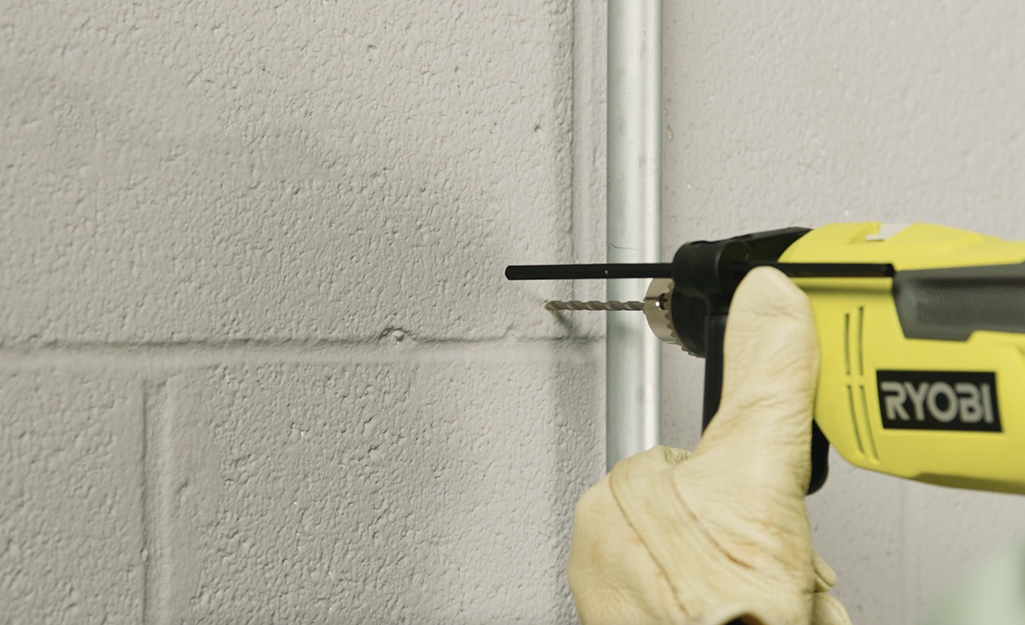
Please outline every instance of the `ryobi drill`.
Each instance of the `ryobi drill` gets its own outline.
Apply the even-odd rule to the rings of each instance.
[[[688,242],[678,249],[671,264],[508,266],[508,279],[653,278],[643,305],[651,330],[660,338],[706,360],[703,419],[706,426],[718,408],[721,390],[723,337],[731,298],[742,277],[755,266],[774,266],[790,277],[809,297],[818,332],[821,358],[814,413],[810,494],[825,482],[830,442],[851,464],[892,475],[954,487],[1025,493],[1025,242],[1006,242],[990,236],[934,225],[892,226],[873,222],[829,225],[813,230],[794,228],[751,234],[718,241]]]

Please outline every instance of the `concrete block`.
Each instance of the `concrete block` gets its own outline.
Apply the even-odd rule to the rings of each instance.
[[[77,374],[46,369],[29,372],[0,371],[0,623],[138,623],[142,621],[145,575],[143,534],[142,417],[142,385],[130,375]]]
[[[1025,536],[1025,498],[1014,495],[968,491],[914,483],[909,483],[906,492],[906,511],[904,523],[907,558],[907,591],[915,619],[906,622],[916,622],[926,616],[946,592],[950,591],[961,577],[970,572],[973,564],[981,562],[998,550]]]
[[[326,2],[300,7],[262,0],[239,6],[204,0],[184,6],[167,0],[135,6],[67,1],[46,4],[15,0],[0,15],[0,207],[0,245],[6,252],[0,271],[0,340],[7,342],[171,342],[285,339],[367,341],[399,331],[423,340],[558,336],[566,333],[555,318],[539,310],[542,299],[569,297],[571,285],[508,284],[501,274],[506,264],[572,261],[571,175],[572,13],[566,0],[505,1],[454,5],[396,0],[370,3]]]
[[[689,355],[679,347],[666,344],[662,348],[663,378],[662,427],[662,442],[667,445],[691,450],[695,448],[700,439],[703,401],[703,384],[704,360]]]
[[[938,11],[930,2],[808,4],[789,1],[756,7],[711,3],[672,3],[665,7],[665,198],[667,247],[685,240],[727,236],[766,228],[847,221],[936,222],[1014,238],[1025,238],[1025,188],[1018,182],[1025,162],[1023,131],[1025,40],[1017,35],[1025,25],[1025,7],[1009,1],[982,6],[952,5]]]
[[[834,449],[830,452],[830,473],[826,484],[820,491],[806,499],[815,547],[830,566],[837,572],[838,582],[833,593],[846,607],[854,623],[913,623],[917,621],[905,619],[905,580],[904,557],[907,546],[903,523],[903,482],[896,478],[854,467],[846,462]]]
[[[540,347],[523,351],[520,358],[401,359],[354,364],[230,366],[195,371],[170,379],[163,396],[157,447],[162,478],[156,538],[159,622],[176,623],[244,621],[273,622],[568,623],[575,619],[565,577],[572,509],[578,496],[603,472],[599,378],[592,348],[557,350]]]

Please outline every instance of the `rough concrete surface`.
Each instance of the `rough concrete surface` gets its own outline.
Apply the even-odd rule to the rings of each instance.
[[[1014,549],[1025,536],[1025,496],[964,491],[915,483],[906,484],[904,493],[905,521],[905,563],[909,586],[906,593],[917,602],[907,607],[917,619],[923,618],[964,575],[999,549]]]
[[[601,318],[542,313],[543,298],[601,298],[602,284],[508,284],[499,278],[506,263],[598,261],[604,249],[604,3],[597,0],[313,2],[113,2],[4,0],[0,5],[0,444],[0,623],[308,622],[313,623],[571,623],[575,619],[563,571],[572,504],[603,467]],[[816,225],[840,220],[933,221],[1024,239],[1025,10],[1016,3],[801,3],[789,1],[759,6],[706,2],[665,3],[665,245],[792,224]],[[836,592],[859,624],[913,623],[967,564],[1020,530],[1020,499],[911,485],[851,468],[834,455],[831,481],[809,503],[818,548],[841,576]],[[666,349],[665,442],[692,448],[698,433],[701,363]]]
[[[48,368],[19,372],[0,370],[0,623],[139,623],[142,617],[145,576],[145,551],[143,527],[143,479],[142,384],[132,372],[110,373],[71,372]]]
[[[0,6],[0,332],[0,623],[293,623],[567,623],[575,619],[564,573],[573,503],[602,468],[600,318],[584,321],[544,313],[542,299],[572,297],[576,284],[507,284],[501,273],[507,263],[591,260],[603,246],[601,92],[594,52],[573,56],[575,38],[598,40],[601,21],[574,21],[574,6],[563,0],[459,2],[82,2],[37,3],[12,0]],[[588,105],[574,118],[573,99]]]
[[[566,1],[306,3],[250,2],[35,2],[10,0],[0,9],[0,144],[0,246],[8,252],[0,269],[0,334],[6,343],[64,341],[106,343],[250,340],[365,340],[399,327],[423,340],[553,336],[562,332],[555,320],[532,313],[550,290],[532,284],[509,288],[500,277],[505,264],[536,260],[571,261],[572,11]]]
[[[569,541],[568,519],[575,499],[599,475],[592,457],[600,439],[600,420],[581,418],[599,411],[593,348],[552,355],[539,348],[518,361],[420,362],[391,361],[337,365],[260,365],[204,369],[171,377],[162,393],[157,439],[151,441],[162,478],[156,522],[159,586],[156,613],[170,617],[165,622],[227,622],[242,614],[257,622],[555,623],[568,621],[573,612],[563,576]]]

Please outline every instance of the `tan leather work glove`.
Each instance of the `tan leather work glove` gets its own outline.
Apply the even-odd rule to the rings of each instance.
[[[577,504],[569,566],[569,582],[584,625],[722,625],[736,619],[752,625],[838,625],[851,623],[843,606],[826,592],[836,581],[835,574],[813,551],[804,497],[809,480],[812,410],[818,363],[816,331],[807,297],[778,270],[759,267],[746,276],[734,296],[726,329],[721,407],[694,453],[660,446],[620,462]]]

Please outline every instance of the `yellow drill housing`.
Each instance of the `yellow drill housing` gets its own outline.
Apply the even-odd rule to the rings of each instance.
[[[922,224],[893,227],[873,222],[827,225],[803,235],[778,258],[781,263],[890,263],[897,272],[893,278],[794,278],[794,282],[809,295],[818,331],[821,359],[814,419],[831,444],[853,465],[894,475],[945,486],[1025,493],[1025,261],[1025,242],[1006,242],[997,238],[941,226]]]

